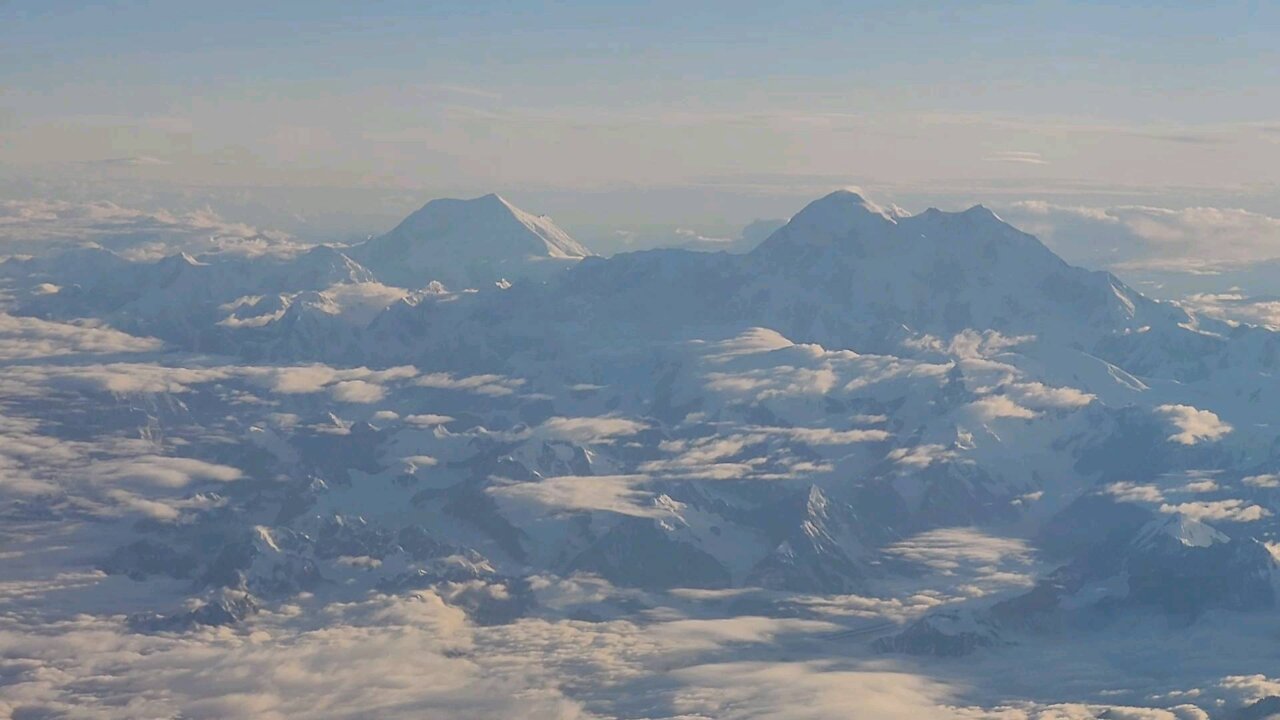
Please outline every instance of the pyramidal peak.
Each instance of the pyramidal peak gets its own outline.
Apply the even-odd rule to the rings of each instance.
[[[760,244],[753,253],[764,255],[787,252],[800,246],[819,246],[844,241],[852,236],[867,237],[888,235],[897,224],[900,216],[868,200],[859,193],[849,189],[841,189],[813,201],[793,216],[789,222]]]
[[[448,198],[439,198],[428,201],[419,212],[432,208],[467,208],[472,211],[479,212],[492,212],[500,214],[523,215],[529,215],[497,193],[489,193],[478,197],[466,199]]]
[[[1205,547],[1230,541],[1229,537],[1204,522],[1180,513],[1176,513],[1168,518],[1158,518],[1148,523],[1138,535],[1136,543],[1139,547],[1151,547],[1163,538],[1170,539],[1185,547]]]
[[[833,220],[838,222],[866,216],[877,217],[894,224],[904,211],[894,205],[891,211],[869,200],[857,191],[850,189],[839,189],[812,202],[794,216],[793,220],[804,218],[812,221]]]
[[[549,216],[529,213],[517,207],[498,194],[491,193],[478,199],[490,203],[496,203],[528,229],[543,238],[547,245],[547,250],[551,257],[568,258],[581,258],[593,254],[556,225]]]
[[[369,268],[384,282],[409,287],[420,287],[433,279],[455,288],[486,286],[503,277],[522,277],[574,262],[592,254],[549,218],[523,211],[496,193],[470,199],[434,199],[410,215],[389,232],[353,249],[352,255]]]

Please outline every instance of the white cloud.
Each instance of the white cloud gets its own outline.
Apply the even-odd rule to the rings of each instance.
[[[268,371],[267,376],[271,389],[275,392],[285,394],[303,394],[319,392],[327,385],[335,381],[337,377],[336,371],[328,366],[316,364],[316,365],[279,368]]]
[[[983,421],[989,421],[999,418],[1033,419],[1038,416],[1037,412],[1021,406],[1005,395],[990,395],[973,402],[969,405]]]
[[[318,393],[339,382],[360,381],[373,385],[402,381],[416,376],[417,370],[411,366],[374,370],[362,367],[337,369],[322,365],[281,367],[243,366],[202,366],[188,360],[185,366],[135,362],[82,365],[12,365],[7,367],[4,379],[15,384],[8,388],[16,392],[29,392],[39,387],[52,385],[112,393],[120,395],[155,393],[187,393],[194,385],[237,379],[245,379],[271,391],[287,395]],[[253,397],[242,393],[242,400],[253,401]]]
[[[1190,502],[1177,504],[1164,504],[1160,506],[1160,512],[1168,514],[1182,514],[1197,520],[1212,521],[1252,522],[1271,516],[1272,512],[1260,506],[1248,504],[1241,499],[1226,499],[1228,500]]]
[[[181,488],[198,481],[230,482],[242,478],[242,472],[238,469],[191,458],[172,457],[153,455],[140,456],[100,461],[90,466],[89,471],[91,480],[98,483],[139,485],[167,488]]]
[[[0,360],[29,360],[79,354],[105,354],[150,352],[160,350],[164,345],[154,338],[135,337],[108,327],[96,325],[86,321],[74,322],[55,322],[0,313]]]
[[[704,245],[713,248],[720,246],[726,246],[736,242],[736,238],[726,237],[713,237],[703,235],[694,230],[686,228],[678,228],[673,231],[678,244],[683,244]]]
[[[37,627],[7,617],[0,620],[0,643],[5,646],[8,666],[0,714],[105,718],[178,717],[201,719],[248,717],[276,720],[287,718],[444,718],[461,716],[583,718],[581,709],[552,687],[515,668],[485,667],[463,655],[473,648],[472,631],[461,611],[447,606],[436,593],[425,591],[406,598],[376,598],[366,602],[258,616],[239,632],[205,629],[183,634],[137,634],[123,627],[120,620],[82,616]]]
[[[1063,245],[1106,242],[1113,247],[1113,267],[1136,269],[1197,270],[1235,266],[1280,257],[1280,218],[1236,208],[1194,207],[1175,209],[1135,205],[1111,207],[1092,207],[1057,205],[1041,201],[1026,201],[1012,204],[1014,219],[1025,216],[1029,230],[1045,237],[1050,243]]]
[[[106,491],[106,497],[115,503],[116,507],[126,513],[135,513],[162,522],[176,522],[183,518],[185,510],[203,510],[224,505],[226,499],[211,499],[204,496],[197,496],[190,498],[150,498],[120,489],[114,489]]]
[[[417,376],[417,369],[411,366],[394,367],[383,370],[374,370],[364,367],[338,369],[321,364],[269,368],[249,367],[241,369],[241,373],[263,384],[274,392],[285,394],[307,394],[321,392],[333,383],[359,381],[369,384],[378,384],[409,379]],[[359,394],[358,390],[347,391]],[[362,386],[350,386],[357,389]]]
[[[973,359],[989,358],[1016,346],[1025,344],[1034,340],[1034,336],[1007,336],[995,330],[988,330],[980,332],[971,329],[967,329],[954,336],[946,346],[947,352],[960,358]]]
[[[1280,488],[1280,474],[1262,474],[1243,478],[1242,482],[1247,485],[1258,488]]]
[[[880,442],[888,439],[891,435],[886,431],[874,429],[837,430],[833,428],[781,427],[751,427],[749,431],[785,436],[801,442],[813,445],[843,445],[870,442]]]
[[[1020,404],[1035,409],[1045,410],[1050,409],[1074,409],[1086,406],[1095,400],[1096,396],[1071,387],[1051,387],[1039,382],[1019,382],[1008,385],[1004,390]]]
[[[169,367],[160,365],[121,363],[116,364],[67,368],[50,367],[44,368],[47,377],[63,383],[99,390],[121,395],[155,393],[184,393],[189,391],[192,385],[220,381],[232,376],[235,372],[233,368],[219,367],[204,368],[198,367]]]
[[[641,422],[619,417],[554,417],[547,420],[534,430],[534,434],[539,437],[585,444],[607,442],[619,437],[633,435],[645,429],[647,425]]]
[[[345,379],[366,379],[372,382],[379,383],[408,380],[417,377],[419,373],[416,367],[409,365],[402,365],[379,370],[370,370],[364,367],[359,368],[347,369],[340,371],[340,378]]]
[[[1144,502],[1155,503],[1164,501],[1164,496],[1162,490],[1153,484],[1138,484],[1127,481],[1123,482],[1114,482],[1107,485],[1103,490],[1122,502]]]
[[[1168,254],[1182,255],[1177,262],[1184,262],[1188,259],[1211,260],[1218,262],[1247,262],[1280,256],[1280,219],[1239,209],[1204,207],[1193,207],[1179,210],[1145,207],[1117,208],[1120,221],[1141,238]]]
[[[824,364],[814,368],[799,367],[788,365],[777,365],[766,368],[738,373],[710,373],[706,376],[708,390],[731,394],[752,396],[761,401],[772,399],[826,394],[836,387],[839,379],[834,369],[828,365]]]
[[[673,707],[680,716],[723,718],[727,720],[745,720],[749,718],[775,718],[779,720],[815,720],[839,717],[863,717],[887,720],[954,717],[953,713],[940,706],[951,693],[946,686],[919,676],[894,670],[891,665],[845,666],[828,662],[731,662],[698,666],[676,671],[672,676],[683,686],[674,694]]]
[[[765,353],[793,346],[791,341],[776,331],[768,328],[754,327],[733,338],[716,342],[712,344],[708,359],[715,361],[724,361],[741,356]]]
[[[330,396],[340,402],[366,404],[378,402],[385,397],[385,390],[381,386],[361,380],[351,380],[337,382],[330,389]]]
[[[1097,720],[1102,717],[1111,720],[1210,720],[1210,715],[1195,705],[1177,705],[1166,707],[1138,707],[1125,705],[1072,703],[1053,703],[1017,702],[992,708],[964,708],[959,710],[961,717],[977,720]]]
[[[1157,407],[1156,412],[1168,418],[1178,431],[1168,437],[1170,441],[1186,445],[1194,445],[1204,441],[1216,441],[1232,431],[1232,426],[1222,420],[1214,413],[1207,410],[1200,410],[1192,406],[1179,404],[1168,404]]]
[[[375,282],[346,282],[332,285],[322,291],[307,290],[271,296],[248,295],[224,304],[219,308],[229,314],[216,324],[230,328],[263,327],[284,317],[291,307],[301,301],[353,326],[364,327],[390,305],[411,295],[408,290]]]
[[[1280,677],[1272,678],[1262,674],[1254,674],[1252,675],[1242,675],[1228,676],[1219,681],[1219,686],[1235,695],[1242,704],[1255,702],[1270,696],[1280,696]]]
[[[435,457],[424,455],[413,455],[401,458],[405,465],[405,471],[410,473],[414,472],[421,467],[433,467],[437,465],[439,461]]]
[[[1001,151],[985,158],[986,161],[1033,165],[1048,165],[1047,161],[1043,159],[1040,153],[1029,151]]]
[[[668,510],[654,506],[654,494],[637,488],[649,479],[641,475],[621,476],[560,476],[537,481],[492,486],[487,491],[501,501],[505,507],[521,510],[531,505],[546,511],[601,511],[640,517],[657,517],[670,514]]]
[[[260,230],[249,225],[226,220],[208,208],[182,212],[148,211],[125,207],[109,202],[76,202],[52,200],[0,200],[0,254],[41,254],[95,243],[133,259],[155,259],[180,252],[195,254],[224,254],[254,257],[268,255],[293,255],[310,247],[285,233]]]
[[[405,422],[420,427],[431,427],[445,424],[454,421],[453,417],[437,414],[413,414],[404,417]]]
[[[641,464],[639,469],[644,472],[671,478],[688,479],[723,480],[739,479],[751,476],[761,476],[760,461],[754,465],[748,461],[730,460],[731,456],[737,455],[749,446],[766,442],[768,437],[765,433],[737,434],[717,435],[687,440],[671,440],[660,443],[659,449],[672,455],[670,458],[648,461]]]
[[[1280,300],[1268,299],[1258,300],[1247,297],[1238,292],[1224,293],[1197,293],[1179,299],[1179,304],[1201,315],[1236,323],[1246,323],[1280,330]]]
[[[941,462],[955,458],[958,454],[952,449],[939,444],[922,444],[907,448],[896,448],[888,453],[888,458],[899,465],[920,469],[925,468],[936,462]]]
[[[525,382],[521,379],[509,378],[504,376],[491,374],[459,377],[446,373],[430,373],[420,377],[415,381],[416,385],[423,387],[464,391],[491,396],[500,396],[511,395]]]
[[[949,528],[924,532],[887,546],[885,552],[893,556],[919,564],[948,576],[962,575],[971,580],[975,577],[992,574],[1003,565],[1008,570],[1029,567],[1033,554],[1031,548],[1023,540],[995,536],[974,528]],[[1029,576],[1023,575],[1019,583],[1025,585],[1031,582]]]
[[[366,325],[379,313],[392,304],[408,296],[410,292],[402,288],[384,285],[376,282],[338,283],[323,291],[323,295],[332,299],[339,307],[343,318],[357,325]]]

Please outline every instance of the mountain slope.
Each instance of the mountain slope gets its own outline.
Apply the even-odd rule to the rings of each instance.
[[[540,345],[571,348],[604,340],[627,342],[730,336],[754,327],[772,328],[794,341],[887,354],[902,353],[904,341],[923,349],[965,331],[994,331],[1008,337],[1035,336],[1040,345],[1092,355],[1133,374],[1183,380],[1203,376],[1207,363],[1230,346],[1253,357],[1232,359],[1239,366],[1276,364],[1274,332],[1247,342],[1225,343],[1225,334],[1250,335],[1217,321],[1195,317],[1177,305],[1150,300],[1109,274],[1070,266],[1030,235],[1022,233],[980,206],[958,214],[931,210],[916,216],[885,212],[853,193],[840,191],[813,202],[751,253],[740,255],[672,250],[657,250],[586,259],[544,286],[519,286],[503,291],[481,292],[455,302],[393,307],[373,325],[369,343],[390,362],[408,361],[447,341],[453,357],[469,364],[503,362],[513,348]],[[422,338],[420,345],[402,343],[404,338]]]
[[[396,228],[353,249],[353,256],[374,271],[383,282],[416,289],[435,279],[455,289],[486,285],[504,279],[542,275],[588,256],[590,252],[547,218],[535,216],[517,208],[495,193],[470,200],[446,199],[433,200],[401,222]]]
[[[88,250],[60,262],[0,264],[25,310],[102,320],[75,324],[8,316],[0,454],[0,515],[17,527],[90,519],[92,575],[36,554],[29,561],[58,573],[56,610],[81,581],[95,608],[155,636],[244,638],[286,615],[321,622],[340,608],[431,597],[481,643],[457,647],[468,659],[484,657],[494,637],[514,637],[544,658],[622,632],[643,643],[676,637],[681,649],[660,659],[661,673],[708,660],[697,647],[719,635],[738,659],[746,648],[790,663],[860,658],[858,649],[975,657],[951,667],[983,679],[1023,672],[1027,659],[1079,657],[1089,694],[1136,675],[1161,676],[1143,698],[1273,667],[1271,640],[1280,581],[1280,445],[1275,424],[1277,332],[1225,325],[1141,296],[1109,275],[1074,267],[984,209],[908,216],[841,191],[814,202],[749,255],[663,250],[573,261],[551,233],[496,199],[461,208],[515,230],[492,248],[493,272],[557,261],[573,265],[538,282],[487,283],[471,292],[414,279],[417,291],[385,285],[355,259],[329,247],[279,262],[180,256],[143,264]],[[428,236],[466,245],[473,236],[438,228],[386,250],[399,269]],[[1172,643],[1158,653],[1116,654],[1134,639]],[[118,329],[151,329],[169,343],[133,342]],[[1169,657],[1189,669],[1190,682],[1166,681]],[[1097,681],[1099,656],[1121,671]],[[1213,673],[1190,650],[1203,643]]]

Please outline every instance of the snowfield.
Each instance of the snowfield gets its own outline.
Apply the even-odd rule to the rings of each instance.
[[[187,225],[213,230],[210,218],[141,218],[105,205],[95,210],[128,229],[147,221],[146,252],[69,244],[79,225],[0,264],[6,298],[0,330],[0,716],[32,717],[1063,718],[1256,718],[1280,711],[1280,413],[1280,332],[1142,295],[1111,274],[1074,267],[985,208],[913,215],[842,190],[814,201],[751,251],[737,254],[670,249],[597,257],[553,223],[496,197],[433,201],[388,233],[357,245],[305,247],[240,226],[216,227],[238,242],[280,246],[253,254],[195,245]]]

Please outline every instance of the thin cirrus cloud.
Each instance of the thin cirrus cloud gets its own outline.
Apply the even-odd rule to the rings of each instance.
[[[157,157],[149,155],[137,155],[131,156],[108,158],[97,160],[85,161],[85,164],[96,165],[131,167],[166,166],[173,164],[170,161]]]
[[[1007,163],[1029,165],[1048,165],[1049,163],[1038,152],[1024,151],[1000,151],[988,156],[984,159],[989,162]]]

